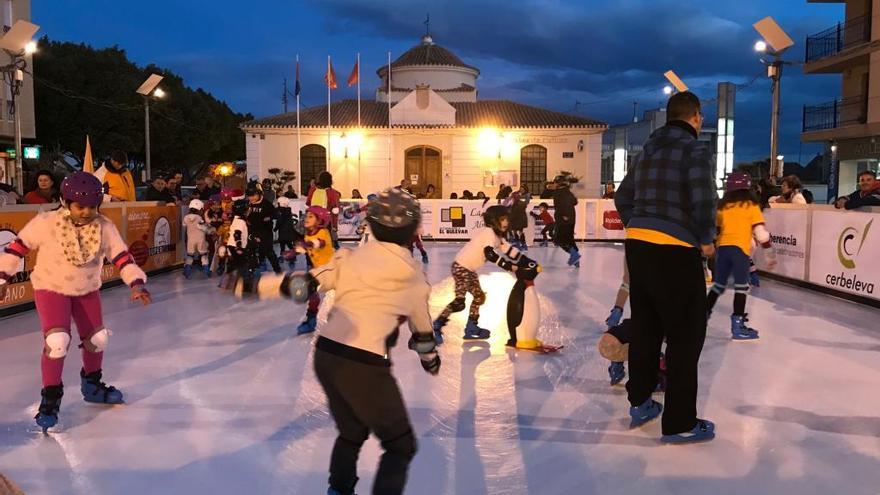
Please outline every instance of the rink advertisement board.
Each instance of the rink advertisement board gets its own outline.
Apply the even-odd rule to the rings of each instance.
[[[814,211],[812,219],[812,238],[810,247],[809,282],[828,288],[880,301],[880,263],[877,263],[877,253],[880,253],[880,215],[876,214],[851,211],[842,212],[830,211]]]
[[[463,200],[436,200],[433,205],[435,209],[434,216],[436,222],[434,228],[434,237],[438,239],[447,239],[468,240],[474,231],[484,227],[482,216],[484,209],[483,201]],[[485,206],[490,206],[493,204],[490,200]]]
[[[613,200],[599,200],[597,206],[598,212],[596,226],[596,238],[601,239],[625,239],[624,225],[617,211]]]
[[[114,223],[140,266],[147,272],[172,266],[181,263],[183,255],[177,253],[180,231],[180,217],[179,208],[175,206],[155,206],[150,203],[113,203],[102,207],[100,212]],[[56,205],[26,206],[22,205],[3,208],[0,212],[0,251],[16,238],[18,232],[41,211],[52,210]],[[11,279],[6,298],[0,302],[0,311],[10,309],[33,302],[33,290],[29,277],[36,259],[36,251],[31,251],[23,262],[22,270]],[[102,272],[102,282],[118,280],[118,272],[112,264],[105,260]]]
[[[811,212],[807,209],[780,209],[767,209],[763,211],[766,227],[771,236],[771,242],[776,254],[777,264],[775,270],[769,270],[767,266],[764,249],[758,246],[753,249],[753,258],[758,268],[762,270],[771,271],[776,274],[799,280],[805,280],[806,276],[808,237],[808,225]]]

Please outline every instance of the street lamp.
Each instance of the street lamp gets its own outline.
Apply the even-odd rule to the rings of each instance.
[[[780,103],[780,91],[782,68],[785,63],[781,57],[783,52],[795,44],[785,31],[769,16],[753,24],[754,29],[764,38],[755,44],[755,50],[773,56],[773,61],[760,60],[767,66],[768,76],[771,80],[772,92],[771,115],[770,150],[771,163],[773,157],[777,156]],[[782,167],[778,161],[771,165],[770,175],[778,178],[782,177]]]
[[[150,141],[150,131],[149,106],[151,97],[156,98],[160,98],[164,97],[166,93],[162,89],[157,87],[164,77],[156,74],[151,74],[135,92],[142,95],[144,100],[145,118],[145,170],[147,179],[151,178],[151,164]]]
[[[670,85],[666,85],[663,89],[663,93],[668,96],[672,94],[673,93],[673,89]]]
[[[17,102],[24,79],[24,73],[28,65],[27,56],[33,55],[38,45],[31,39],[40,27],[25,20],[18,20],[13,26],[0,40],[0,46],[8,55],[10,59],[9,64],[0,67],[4,80],[9,86],[12,99],[10,110],[14,116],[15,166],[15,186],[19,194],[23,194],[22,140],[21,133],[21,113],[17,107]]]

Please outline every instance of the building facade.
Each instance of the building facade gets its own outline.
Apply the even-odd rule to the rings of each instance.
[[[840,97],[823,102],[804,107],[802,140],[806,142],[824,142],[831,152],[833,162],[829,190],[839,190],[840,194],[848,193],[856,188],[858,173],[863,170],[877,170],[880,159],[880,0],[840,0],[833,3],[845,3],[845,16],[839,23],[807,38],[804,71],[808,74],[841,74]],[[829,3],[829,0],[808,0],[809,3]]]
[[[477,88],[478,69],[466,64],[450,51],[436,44],[430,36],[424,36],[420,43],[392,62],[390,76],[386,66],[376,71],[381,81],[374,100],[347,100],[332,102],[329,109],[325,105],[300,110],[298,125],[296,111],[242,123],[246,139],[248,175],[265,177],[273,167],[297,172],[298,191],[305,193],[310,180],[326,169],[334,175],[334,186],[346,196],[356,188],[364,195],[410,179],[415,193],[424,195],[431,184],[439,198],[467,190],[475,194],[480,191],[494,196],[499,184],[513,185],[526,184],[532,193],[541,193],[545,183],[564,170],[583,178],[575,193],[582,197],[596,197],[600,178],[600,160],[602,133],[606,128],[605,123],[505,100],[479,100]]]
[[[34,92],[33,79],[29,73],[25,72],[21,90],[14,108],[12,91],[8,83],[4,81],[3,86],[0,90],[0,161],[6,174],[3,181],[8,182],[13,175],[14,161],[6,150],[14,148],[14,141],[15,129],[13,108],[21,113],[21,129],[23,139],[35,139],[35,133]],[[31,21],[31,0],[0,0],[0,21],[4,33],[8,31],[17,20]],[[9,64],[11,60],[7,53],[0,51],[0,64],[5,65]],[[26,56],[28,70],[33,70],[32,56]]]

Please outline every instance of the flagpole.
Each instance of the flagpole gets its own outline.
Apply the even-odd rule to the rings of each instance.
[[[358,128],[362,127],[361,126],[361,98],[360,85],[361,87],[360,80],[360,66],[359,64],[360,56],[359,52],[357,55],[357,59],[356,63],[357,67],[357,86],[358,120]]]
[[[299,68],[299,57],[297,53],[296,58],[296,80],[295,84],[296,110],[297,134],[297,158],[298,172],[300,175],[300,184],[302,184],[301,151],[300,117],[300,91]],[[301,195],[304,191],[300,191]]]
[[[330,142],[331,116],[330,112],[331,92],[331,83],[330,79],[331,69],[331,60],[328,54],[327,73],[327,151],[325,155],[325,165],[327,169],[329,169],[330,155]]]
[[[393,169],[392,150],[392,139],[391,132],[392,128],[391,117],[391,92],[392,88],[391,81],[391,53],[389,50],[387,54],[388,60],[388,69],[387,74],[388,90],[387,94],[388,112],[388,158],[389,162],[388,171],[388,182],[389,186],[394,185],[392,180],[393,174],[392,167]]]

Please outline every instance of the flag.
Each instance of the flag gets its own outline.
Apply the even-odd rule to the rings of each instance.
[[[335,73],[332,66],[332,63],[328,56],[328,65],[327,72],[324,79],[326,84],[327,84],[328,88],[333,89],[337,89],[337,81]]]
[[[301,90],[300,77],[300,64],[298,59],[297,58],[296,67],[296,72],[295,89],[294,93],[297,98],[300,94]]]
[[[82,170],[85,172],[92,173],[94,174],[94,166],[90,142],[88,134],[86,140],[84,157]]]
[[[353,68],[352,72],[348,78],[347,82],[348,88],[358,83],[359,79],[359,59]]]

